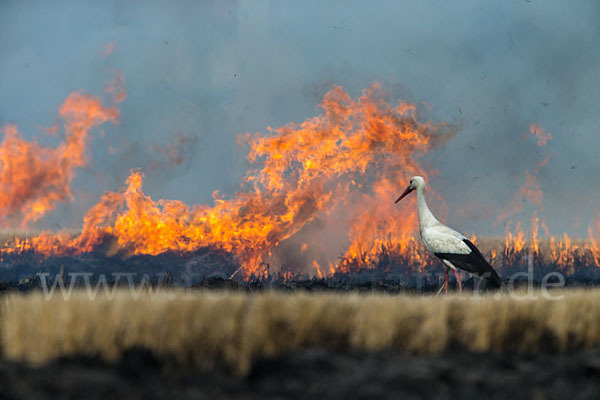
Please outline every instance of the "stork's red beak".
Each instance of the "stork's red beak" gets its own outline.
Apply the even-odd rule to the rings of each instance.
[[[395,202],[395,204],[397,203],[406,196],[414,190],[415,189],[410,188],[410,186],[405,189],[405,190]]]

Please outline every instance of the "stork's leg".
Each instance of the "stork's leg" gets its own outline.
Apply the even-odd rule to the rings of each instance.
[[[462,286],[460,276],[457,270],[453,269],[454,274],[457,281],[457,283],[459,288],[459,292],[462,293]]]

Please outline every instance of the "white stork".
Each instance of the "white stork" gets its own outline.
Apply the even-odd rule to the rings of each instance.
[[[425,180],[420,176],[416,176],[410,179],[409,185],[396,201],[396,203],[413,191],[417,190],[418,213],[421,237],[427,249],[441,260],[445,266],[445,282],[442,287],[448,293],[448,270],[451,269],[454,273],[457,280],[460,292],[462,293],[462,285],[457,268],[476,274],[487,279],[492,287],[497,288],[501,287],[501,281],[497,273],[473,243],[460,233],[440,223],[430,211],[425,198]]]

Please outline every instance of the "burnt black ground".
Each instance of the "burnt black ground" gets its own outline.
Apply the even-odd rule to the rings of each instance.
[[[33,367],[19,363],[0,361],[0,399],[88,398],[95,399],[117,398],[126,399],[186,399],[199,398],[222,399],[304,399],[308,398],[331,399],[449,399],[454,398],[477,399],[481,398],[494,399],[597,399],[600,393],[600,348],[564,354],[517,355],[513,354],[484,354],[453,352],[437,356],[416,356],[389,352],[355,353],[330,352],[318,349],[306,349],[275,358],[257,360],[249,376],[242,378],[223,372],[204,372],[159,361],[145,350],[130,350],[117,364],[108,364],[93,358],[62,359],[41,367]]]
[[[274,289],[288,291],[300,290],[311,291],[376,291],[392,293],[408,292],[415,293],[436,292],[444,280],[444,266],[440,263],[435,264],[424,271],[400,255],[382,251],[376,264],[352,265],[349,273],[338,272],[326,279],[311,278],[295,271],[292,279],[284,279],[281,273],[270,270],[268,264],[261,264],[260,276],[242,277],[239,264],[233,254],[213,248],[203,248],[189,253],[178,253],[168,252],[157,255],[143,255],[127,256],[120,253],[109,257],[102,249],[79,255],[46,257],[31,251],[20,254],[4,255],[0,259],[0,293],[7,291],[27,291],[50,287],[59,281],[65,282],[65,286],[84,287],[85,281],[94,286],[104,279],[110,287],[145,283],[157,287],[169,287],[229,289],[247,291]],[[550,273],[563,275],[565,287],[600,286],[600,269],[587,256],[575,259],[570,271],[562,271],[555,265],[544,265],[542,260],[533,260],[534,268],[529,272],[529,255],[523,253],[511,264],[496,269],[505,285],[515,279],[515,286],[525,285],[530,280],[535,288],[539,288],[543,280]],[[467,274],[462,284],[468,289],[475,287],[485,289],[486,284]],[[291,272],[296,270],[281,266],[282,270]],[[455,285],[454,277],[450,281]]]

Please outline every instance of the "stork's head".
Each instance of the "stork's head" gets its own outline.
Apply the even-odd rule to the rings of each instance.
[[[421,189],[424,190],[425,188],[425,180],[420,176],[415,176],[410,179],[409,185],[405,190],[395,202],[396,203],[398,202],[406,196],[413,191],[417,189]]]

